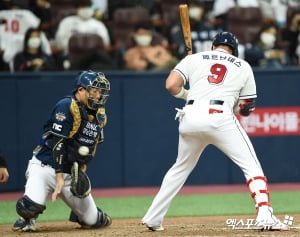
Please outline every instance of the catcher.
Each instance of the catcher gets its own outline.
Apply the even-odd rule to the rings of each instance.
[[[16,210],[20,217],[13,225],[13,230],[26,231],[36,231],[35,222],[39,214],[43,213],[46,208],[45,203],[49,194],[52,193],[52,200],[54,201],[59,197],[71,208],[70,221],[77,222],[83,227],[98,228],[109,226],[112,222],[111,218],[107,214],[97,207],[91,194],[90,193],[91,189],[90,180],[86,174],[87,164],[93,159],[98,144],[103,142],[103,128],[106,124],[107,118],[105,111],[105,104],[109,96],[110,84],[103,73],[91,71],[83,71],[78,74],[75,81],[75,85],[72,96],[65,97],[58,101],[51,113],[49,119],[44,126],[44,132],[42,136],[40,144],[34,149],[32,158],[29,162],[26,172],[26,179],[25,194],[16,202]]]

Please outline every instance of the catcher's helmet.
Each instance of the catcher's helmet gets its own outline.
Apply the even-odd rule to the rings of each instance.
[[[214,37],[212,42],[212,46],[225,45],[229,46],[232,50],[234,56],[238,57],[238,41],[234,34],[233,34],[229,32],[220,32]]]
[[[90,90],[92,88],[100,88],[101,90],[101,94],[99,100],[95,100],[93,97],[89,97],[88,100],[87,104],[88,108],[95,110],[96,110],[101,107],[105,104],[107,100],[109,95],[110,85],[109,81],[106,79],[105,75],[101,72],[95,72],[90,70],[88,71],[83,71],[79,73],[75,80],[75,86],[73,92],[74,94],[80,86],[81,87],[82,87],[86,89],[86,90]]]

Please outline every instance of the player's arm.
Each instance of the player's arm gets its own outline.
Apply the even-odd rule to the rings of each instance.
[[[184,88],[184,81],[181,75],[176,71],[171,71],[169,75],[166,80],[166,88],[170,94],[177,98],[180,98],[186,100],[187,98],[188,92],[189,91]]]
[[[253,72],[249,64],[247,64],[248,70],[244,73],[248,73],[247,80],[241,91],[239,96],[239,100],[234,109],[234,114],[239,114],[243,116],[249,116],[251,112],[255,110],[257,94],[256,93],[256,85]]]
[[[235,105],[234,112],[235,114],[239,114],[243,116],[249,116],[251,112],[253,112],[255,109],[256,102],[256,98],[250,98],[246,99],[240,99],[236,106]]]
[[[63,173],[63,166],[64,162],[63,162],[66,158],[66,146],[65,144],[68,136],[72,128],[73,118],[70,112],[70,108],[71,98],[64,98],[57,103],[51,114],[48,124],[49,129],[45,138],[44,144],[51,150],[54,163],[54,168],[57,173]]]
[[[59,137],[55,135],[49,135],[52,137],[47,141],[47,145],[52,151],[54,163],[54,168],[56,173],[63,173],[63,162],[65,158],[66,154],[65,143],[65,138]]]
[[[64,185],[63,166],[64,160],[66,156],[65,142],[65,138],[57,136],[58,135],[50,134],[51,138],[47,140],[46,145],[52,150],[52,154],[54,162],[54,167],[56,175],[56,186],[54,191],[52,195],[52,201],[55,201],[60,193]]]
[[[66,139],[52,134],[51,133],[52,138],[48,140],[48,147],[51,147],[54,163],[54,167],[56,175],[56,186],[54,191],[52,195],[52,201],[58,200],[57,199],[57,197],[61,192],[64,185],[63,166],[64,161],[66,157],[65,140]]]

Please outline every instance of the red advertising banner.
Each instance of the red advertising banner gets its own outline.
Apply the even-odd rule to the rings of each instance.
[[[242,126],[245,130],[249,136],[279,136],[300,135],[300,125],[299,127],[300,119],[300,107],[260,107],[255,109],[255,111],[251,113],[248,117],[238,116],[238,118]]]

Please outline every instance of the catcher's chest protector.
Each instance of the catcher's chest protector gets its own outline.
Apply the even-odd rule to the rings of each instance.
[[[88,114],[86,109],[79,104],[74,99],[71,104],[71,111],[74,120],[73,124],[73,128],[70,134],[67,144],[68,160],[73,161],[78,161],[79,164],[85,164],[92,159],[92,153],[99,140],[101,140],[102,130],[94,116]],[[81,146],[88,146],[90,153],[86,156],[81,156],[78,152],[78,148]]]

